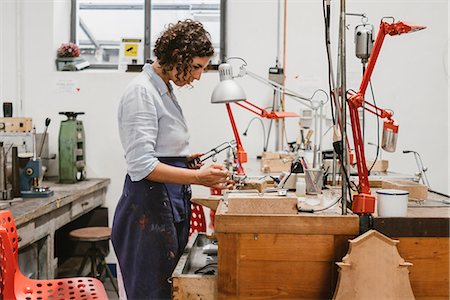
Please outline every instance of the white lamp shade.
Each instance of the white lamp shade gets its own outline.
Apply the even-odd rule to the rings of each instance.
[[[243,89],[232,79],[227,79],[229,80],[224,80],[219,82],[219,83],[215,88],[212,94],[211,99],[211,103],[224,103],[235,102],[240,101],[248,99],[247,98]]]

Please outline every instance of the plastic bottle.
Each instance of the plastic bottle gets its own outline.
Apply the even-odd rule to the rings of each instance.
[[[301,197],[305,196],[306,192],[306,186],[305,177],[303,176],[298,176],[301,174],[297,174],[296,189],[296,195],[297,197]],[[304,175],[303,173],[302,175]]]

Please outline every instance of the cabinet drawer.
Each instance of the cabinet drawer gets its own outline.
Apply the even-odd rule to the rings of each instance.
[[[179,261],[172,275],[172,300],[211,299],[217,299],[217,252],[210,251],[213,246],[214,241],[207,238],[205,234],[197,234],[195,231],[191,236],[182,256]]]
[[[102,200],[102,193],[98,192],[93,193],[95,194],[88,195],[81,198],[73,202],[72,201],[71,212],[71,217],[72,219],[78,217],[78,216],[87,212],[98,206],[102,205],[103,201]]]

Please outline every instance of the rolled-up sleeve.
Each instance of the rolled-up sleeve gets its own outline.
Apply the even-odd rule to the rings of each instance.
[[[154,97],[159,97],[146,87],[139,85],[135,85],[128,88],[122,97],[118,112],[119,130],[122,145],[125,151],[125,156],[127,163],[127,171],[132,181],[138,181],[144,178],[153,171],[159,162],[155,154],[155,148],[158,132],[158,116]]]

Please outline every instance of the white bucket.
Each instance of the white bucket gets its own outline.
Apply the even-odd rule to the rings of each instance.
[[[409,192],[404,190],[388,189],[382,189],[376,191],[377,195],[377,208],[378,216],[383,217],[407,217],[408,198]]]

